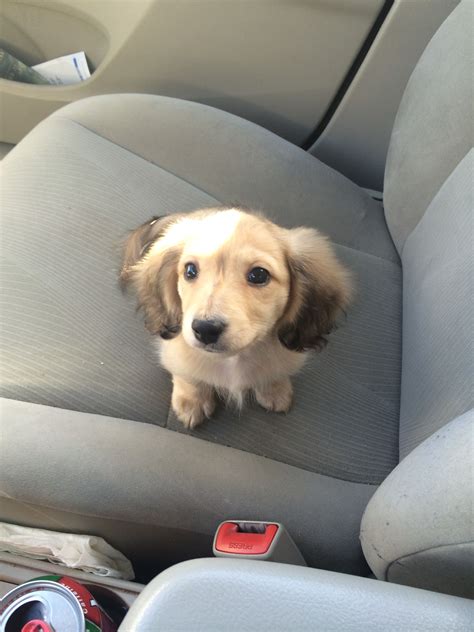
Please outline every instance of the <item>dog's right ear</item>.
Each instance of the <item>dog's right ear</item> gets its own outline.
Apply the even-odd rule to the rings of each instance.
[[[177,267],[180,255],[180,249],[179,244],[163,244],[163,248],[156,252],[152,251],[153,246],[165,235],[167,230],[175,223],[184,218],[184,214],[173,214],[161,218],[156,217],[141,225],[130,234],[124,244],[122,268],[119,277],[122,290],[132,284],[138,299],[138,308],[144,312],[146,328],[154,335],[159,335],[166,340],[175,337],[180,331],[182,314],[180,300],[177,290]]]
[[[124,290],[132,279],[134,268],[145,255],[156,240],[164,233],[166,229],[177,218],[173,215],[161,217],[154,217],[141,225],[130,233],[124,243],[123,252],[122,266],[119,277],[120,285]]]

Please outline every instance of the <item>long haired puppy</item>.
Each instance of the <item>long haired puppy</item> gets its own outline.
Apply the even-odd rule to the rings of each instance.
[[[256,213],[238,208],[203,210],[154,218],[131,233],[125,244],[121,281],[124,286],[132,285],[145,318],[145,326],[153,336],[162,365],[171,373],[173,381],[172,408],[186,427],[195,427],[214,412],[216,391],[241,403],[245,393],[252,391],[259,404],[269,411],[286,412],[290,408],[293,392],[290,378],[302,365],[308,350],[322,348],[339,312],[347,307],[351,292],[348,272],[338,261],[328,240],[315,230],[308,228],[283,229]]]

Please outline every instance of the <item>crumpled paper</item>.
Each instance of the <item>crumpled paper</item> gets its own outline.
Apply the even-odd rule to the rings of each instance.
[[[35,559],[42,559],[71,568],[82,570],[97,575],[128,580],[134,579],[134,572],[130,561],[121,553],[108,544],[103,538],[95,536],[62,533],[46,530],[19,526],[0,522],[0,551],[6,552]]]

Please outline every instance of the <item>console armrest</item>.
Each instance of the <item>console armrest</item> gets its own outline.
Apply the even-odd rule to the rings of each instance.
[[[231,559],[202,559],[182,563],[163,572],[149,584],[137,599],[120,627],[120,632],[198,631],[287,630],[309,631],[320,630],[370,631],[431,630],[471,630],[474,613],[474,604],[469,600],[363,578],[303,567],[269,562]]]

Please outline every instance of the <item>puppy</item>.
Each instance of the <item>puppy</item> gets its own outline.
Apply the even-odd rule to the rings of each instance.
[[[283,229],[257,213],[241,208],[214,208],[155,218],[134,230],[125,243],[123,265],[120,276],[123,286],[132,285],[145,316],[145,325],[153,336],[162,365],[171,373],[173,381],[172,406],[177,416],[187,428],[194,428],[214,412],[216,391],[241,405],[247,392],[253,392],[258,403],[268,411],[287,412],[292,402],[293,388],[289,377],[303,365],[307,350],[322,348],[340,310],[345,310],[351,295],[349,274],[336,258],[328,240],[315,230],[308,228]]]

